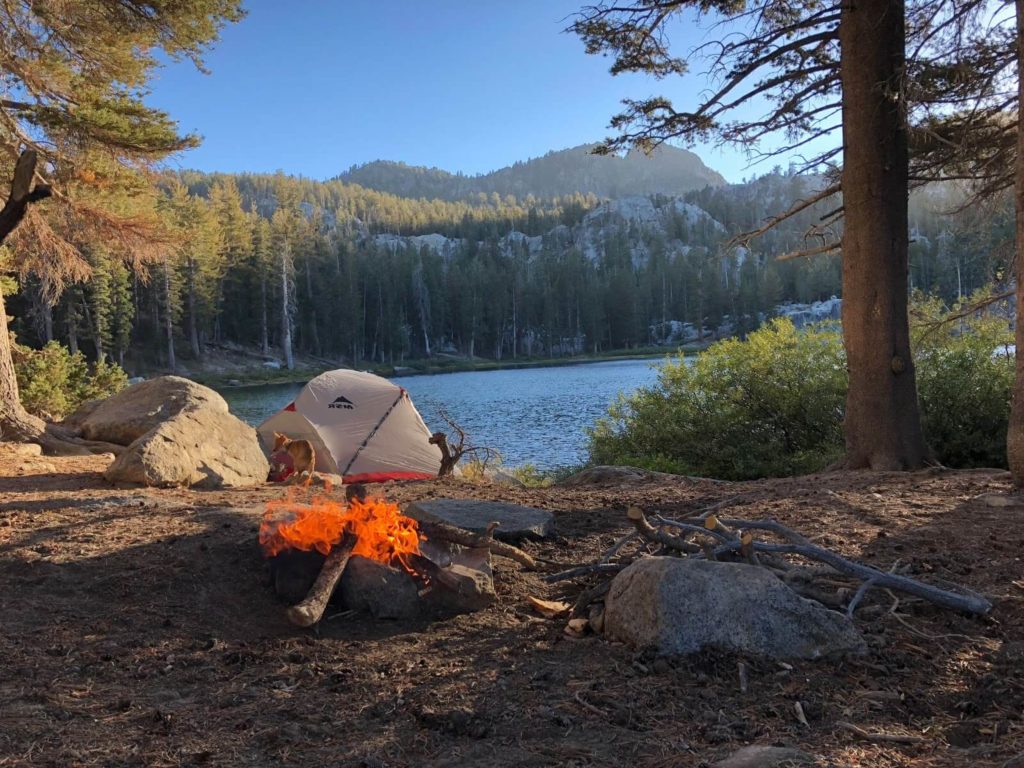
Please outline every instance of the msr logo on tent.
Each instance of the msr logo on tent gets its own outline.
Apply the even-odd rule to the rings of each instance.
[[[354,404],[344,396],[338,396],[333,402],[328,405],[328,409],[343,409],[350,410],[354,409]]]

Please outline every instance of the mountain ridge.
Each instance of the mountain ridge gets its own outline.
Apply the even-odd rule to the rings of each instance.
[[[483,174],[469,176],[434,167],[408,165],[399,161],[377,160],[353,166],[333,179],[408,198],[456,201],[472,199],[481,195],[547,198],[578,194],[593,194],[608,199],[651,194],[680,195],[709,186],[724,186],[728,183],[721,175],[706,165],[698,155],[685,149],[664,145],[648,156],[636,150],[621,156],[592,154],[596,144],[584,144],[574,147],[558,150]]]

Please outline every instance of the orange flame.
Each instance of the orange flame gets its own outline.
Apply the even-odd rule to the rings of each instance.
[[[420,532],[416,521],[402,514],[397,505],[372,497],[362,501],[354,498],[347,504],[322,496],[315,496],[309,504],[296,503],[290,495],[285,499],[269,502],[259,529],[259,540],[266,556],[270,557],[288,549],[310,551],[314,549],[326,555],[347,531],[354,534],[357,540],[352,554],[388,564],[398,560],[405,567],[405,555],[419,554],[419,541],[426,538]]]

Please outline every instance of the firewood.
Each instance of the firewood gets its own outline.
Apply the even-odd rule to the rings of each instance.
[[[573,607],[571,614],[573,617],[583,616],[584,612],[589,609],[590,605],[595,602],[604,598],[610,590],[612,581],[608,580],[600,583],[582,592],[578,597]]]
[[[627,517],[634,525],[641,536],[648,540],[677,551],[693,554],[701,551],[700,547],[687,541],[681,537],[656,529],[649,523],[641,508],[632,505],[627,511]]]
[[[356,542],[356,536],[346,533],[339,544],[330,551],[316,580],[305,599],[298,604],[289,608],[287,614],[290,621],[300,627],[310,627],[320,620],[348,562]]]
[[[488,528],[488,534],[476,534],[444,523],[431,521],[420,523],[420,527],[426,532],[429,538],[436,538],[462,546],[474,548],[485,548],[495,555],[512,559],[532,570],[537,569],[537,563],[534,558],[524,551],[514,546],[492,538],[493,528]]]
[[[676,527],[685,530],[697,529],[727,540],[713,550],[715,556],[741,552],[745,549],[776,554],[793,554],[824,563],[840,573],[859,580],[873,582],[873,586],[901,591],[945,608],[983,615],[991,610],[991,602],[981,595],[965,588],[956,593],[941,589],[896,573],[885,572],[871,566],[849,560],[831,551],[816,545],[799,533],[773,520],[748,521],[736,519],[724,519],[719,522],[731,530],[760,530],[772,532],[786,539],[788,543],[781,544],[753,541],[746,545],[742,539],[730,537],[715,529],[701,529],[704,520],[679,522],[664,520],[658,521],[663,525]],[[695,554],[700,553],[700,548],[682,538],[654,528],[647,520],[642,508],[634,506],[629,508],[627,516],[644,538],[680,552]]]

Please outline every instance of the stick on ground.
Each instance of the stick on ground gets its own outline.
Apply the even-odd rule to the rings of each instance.
[[[897,734],[870,732],[849,722],[839,721],[836,726],[851,733],[857,737],[863,740],[874,743],[917,744],[927,742],[926,738],[920,736]]]

